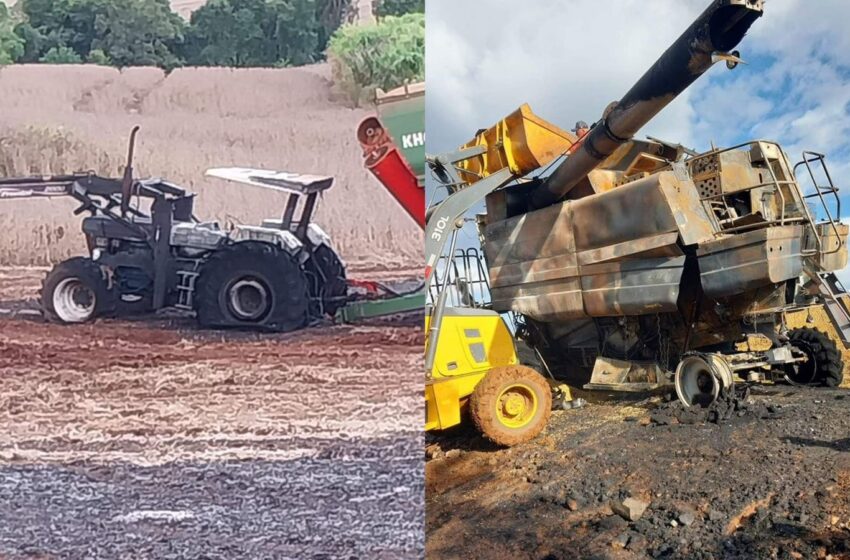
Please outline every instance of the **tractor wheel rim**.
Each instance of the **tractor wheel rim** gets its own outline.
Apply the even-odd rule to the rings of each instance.
[[[229,290],[229,302],[232,310],[240,320],[249,321],[259,319],[267,314],[270,306],[269,291],[263,283],[253,278],[249,279],[245,278],[234,283]]]
[[[84,322],[88,320],[93,316],[96,305],[96,296],[93,290],[78,278],[73,277],[63,279],[55,288],[53,294],[53,307],[56,314],[63,322],[73,323]]]
[[[526,426],[535,417],[538,407],[538,400],[535,391],[526,384],[516,383],[508,386],[500,393],[496,402],[496,414],[500,423],[512,429],[517,429]]]

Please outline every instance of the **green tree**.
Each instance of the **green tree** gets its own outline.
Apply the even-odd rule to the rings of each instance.
[[[108,66],[112,64],[110,58],[106,55],[104,51],[100,49],[94,49],[90,51],[86,61],[91,64],[99,65],[104,66]]]
[[[91,43],[90,50],[101,50],[116,66],[158,66],[172,68],[182,63],[174,52],[184,39],[185,22],[178,15],[171,11],[168,0],[112,0],[99,8],[94,21],[94,38]]]
[[[314,62],[322,58],[322,50],[334,24],[339,25],[350,0],[211,0],[193,13],[183,53],[188,64],[199,65],[237,66],[242,67],[259,66],[301,65]]]
[[[27,20],[20,24],[16,31],[26,42],[25,56],[21,59],[26,62],[34,62],[40,60],[49,50],[65,47],[72,49],[81,59],[86,57],[91,49],[91,44],[95,36],[95,21],[98,11],[103,9],[109,0],[21,0],[21,9]]]
[[[120,66],[141,65],[155,65],[167,67],[179,64],[179,58],[173,53],[182,40],[185,23],[180,17],[171,11],[167,0],[21,0],[21,9],[27,20],[17,26],[16,33],[27,43],[22,61],[39,61],[51,51],[55,54],[70,48],[82,60],[91,58],[90,53],[94,50],[99,50],[115,64]]]
[[[60,46],[49,49],[39,60],[39,62],[53,64],[80,64],[83,60],[72,48],[65,46]]]
[[[11,64],[24,55],[24,42],[14,31],[15,27],[14,23],[5,4],[0,3],[0,65]]]
[[[322,52],[324,52],[332,35],[342,24],[351,22],[355,16],[354,4],[352,0],[316,0],[316,17],[319,25],[318,32],[318,49]]]
[[[410,13],[424,13],[425,9],[425,0],[378,0],[374,9],[376,17],[395,16],[399,16]]]
[[[331,62],[335,83],[357,104],[373,97],[377,88],[388,90],[408,82],[424,80],[425,14],[408,14],[400,17],[388,16],[371,25],[345,25],[336,32],[329,42],[328,57]]]

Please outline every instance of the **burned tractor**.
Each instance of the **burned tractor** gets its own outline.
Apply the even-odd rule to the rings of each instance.
[[[74,213],[88,213],[81,223],[89,254],[59,263],[46,275],[41,293],[41,306],[46,319],[62,323],[82,323],[100,316],[120,316],[154,311],[167,307],[196,312],[201,326],[219,328],[235,327],[291,331],[323,317],[331,316],[347,302],[347,285],[344,265],[333,249],[329,237],[312,220],[318,197],[333,185],[333,178],[271,171],[234,168],[209,170],[208,175],[286,192],[290,195],[280,218],[265,220],[261,226],[237,225],[227,232],[218,223],[198,220],[193,213],[194,194],[162,179],[137,180],[132,177],[133,130],[124,178],[104,178],[89,172],[62,176],[0,179],[0,198],[69,196],[81,203]]]
[[[845,345],[850,339],[850,316],[841,295],[844,291],[833,273],[847,265],[847,225],[839,223],[840,201],[822,155],[805,151],[795,166],[776,142],[759,140],[702,154],[665,141],[633,139],[639,129],[717,61],[732,69],[741,61],[735,47],[763,11],[762,0],[715,0],[618,103],[611,103],[599,121],[581,138],[535,116],[526,105],[458,150],[433,159],[431,167],[452,195],[431,211],[436,225],[425,242],[429,267],[435,263],[450,235],[456,235],[463,211],[486,196],[486,215],[479,216],[479,232],[487,261],[493,310],[516,315],[519,335],[534,347],[549,371],[575,385],[596,389],[645,390],[673,383],[685,405],[709,405],[732,386],[735,376],[745,380],[781,379],[804,384],[838,385],[842,379],[842,360],[834,341],[816,329],[787,330],[784,313],[808,305],[823,305]],[[543,173],[561,156],[566,156],[550,175]]]

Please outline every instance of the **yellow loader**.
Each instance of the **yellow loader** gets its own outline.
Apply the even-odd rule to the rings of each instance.
[[[487,180],[471,185],[457,178],[447,198],[429,210],[426,219],[426,281],[430,288],[429,303],[426,307],[426,430],[441,430],[460,424],[465,410],[481,434],[498,445],[511,446],[530,440],[539,434],[547,424],[554,401],[558,407],[569,408],[581,404],[581,399],[573,400],[568,387],[542,375],[547,368],[544,362],[531,368],[536,359],[519,359],[515,337],[502,315],[489,308],[489,290],[486,269],[476,249],[457,250],[457,240],[466,213],[487,195]],[[472,153],[482,154],[478,176],[509,174],[519,176],[566,151],[576,140],[575,136],[538,119],[526,105],[458,152],[427,159],[434,173],[455,173],[454,167],[445,163]],[[492,157],[495,149],[501,157]]]

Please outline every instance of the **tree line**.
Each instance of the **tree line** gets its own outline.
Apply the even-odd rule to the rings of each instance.
[[[296,66],[321,61],[329,42],[339,27],[353,19],[354,11],[353,0],[211,0],[194,12],[188,22],[171,10],[168,0],[20,0],[10,9],[0,2],[0,64],[23,63],[89,63],[117,66],[157,66],[168,69],[184,66]],[[378,0],[374,2],[375,15],[380,19],[415,12],[424,12],[424,0]]]

